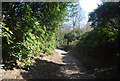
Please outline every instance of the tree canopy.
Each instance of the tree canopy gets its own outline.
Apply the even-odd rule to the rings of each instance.
[[[102,27],[115,28],[119,28],[120,24],[119,21],[120,23],[120,14],[119,16],[120,12],[120,3],[118,2],[107,2],[105,3],[101,4],[103,5],[99,5],[97,9],[96,9],[91,13],[90,13],[89,17],[90,15],[89,21],[92,22],[92,27]]]

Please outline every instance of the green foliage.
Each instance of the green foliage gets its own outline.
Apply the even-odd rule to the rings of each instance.
[[[81,30],[75,30],[71,31],[65,34],[64,37],[66,40],[67,38],[67,43],[69,46],[69,43],[76,40],[80,40],[81,37],[84,32]]]
[[[100,41],[108,41],[109,43],[113,43],[113,47],[110,47],[114,49],[112,50],[116,49],[116,52],[120,52],[119,49],[120,48],[119,45],[120,37],[119,39],[120,33],[120,23],[119,25],[120,19],[120,6],[119,8],[120,3],[118,2],[114,3],[110,2],[105,2],[107,3],[104,3],[101,5],[96,9],[92,12],[90,13],[90,17],[89,21],[91,22],[93,27],[98,28],[104,28],[104,31],[103,29],[99,30],[104,32],[104,36],[102,35],[100,36],[104,39]],[[114,44],[113,42],[114,40]],[[102,44],[104,44],[103,42]],[[104,38],[105,37],[107,38]]]
[[[0,22],[0,36],[5,38],[8,44],[9,44],[13,42],[9,39],[11,39],[11,35],[13,34],[9,29],[9,28],[4,26],[6,25],[2,22]]]
[[[36,57],[41,56],[48,54],[52,54],[52,50],[57,46],[55,42],[59,42],[55,40],[57,39],[55,35],[57,35],[56,32],[60,27],[59,24],[65,21],[65,15],[67,14],[66,9],[67,11],[67,5],[70,3],[61,3],[63,2],[57,3],[52,2],[50,3],[44,3],[46,2],[36,3],[32,2],[28,3],[22,2],[18,2],[20,3],[3,3],[3,15],[5,15],[5,17],[3,21],[9,29],[13,32],[12,39],[13,43],[8,46],[5,46],[7,47],[3,49],[8,49],[8,52],[7,52],[10,56],[12,60],[14,60],[25,61],[26,65],[24,66],[30,68],[32,64],[31,61],[32,59]]]
[[[113,30],[109,28],[96,28],[98,29],[94,29],[94,30],[87,33],[86,32],[86,36],[85,34],[84,36],[79,43],[80,48],[79,48],[83,54],[90,54],[88,55],[92,54],[96,56],[96,55],[99,56],[99,55],[102,56],[102,54],[107,56],[108,55],[109,56],[110,55],[109,52],[112,51],[113,52],[114,51],[115,53],[116,49],[115,51],[116,47],[115,48],[116,44],[117,43],[115,43],[117,39],[118,34],[116,30]],[[107,49],[105,51],[101,51],[104,49]]]
[[[120,10],[119,12],[120,8],[119,5],[120,3],[118,2],[114,3],[104,3],[101,5],[96,9],[92,12],[91,12],[89,16],[90,16],[89,22],[91,22],[91,25],[94,29],[91,31],[87,32],[81,36],[79,43],[77,44],[76,45],[74,49],[79,55],[78,57],[80,57],[84,60],[83,58],[87,58],[86,60],[89,59],[91,59],[88,62],[92,60],[93,60],[92,64],[95,60],[98,64],[96,65],[100,65],[99,63],[103,64],[102,65],[106,63],[107,60],[107,64],[109,64],[111,63],[116,66],[116,64],[119,69],[120,67],[120,60],[119,62],[120,56],[119,57],[120,51],[120,42],[119,44],[120,38],[120,23],[119,25],[120,17]]]
[[[30,61],[27,61],[27,62],[24,67],[25,69],[30,70],[34,65],[34,63]]]
[[[120,3],[119,2],[113,3],[115,2],[108,2],[104,3],[101,5],[96,9],[92,12],[91,12],[89,16],[90,16],[89,21],[92,22],[92,27],[103,27],[114,28],[118,29],[120,25],[119,23],[120,19],[120,14],[119,16],[120,12],[120,6],[119,8]]]

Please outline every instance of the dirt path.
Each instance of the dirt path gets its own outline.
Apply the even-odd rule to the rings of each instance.
[[[83,66],[81,62],[68,53],[63,50],[57,49],[56,48],[53,55],[46,56],[41,59],[42,60],[38,59],[35,60],[36,62],[35,66],[29,71],[27,71],[20,69],[15,69],[14,67],[14,70],[8,70],[6,71],[2,69],[0,69],[2,73],[2,79],[87,79],[91,77],[91,74],[87,73],[87,69]]]
[[[65,76],[70,79],[85,79],[90,78],[90,74],[87,73],[87,69],[86,69],[84,65],[83,67],[83,64],[78,60],[74,57],[63,50],[57,49],[55,49],[56,54],[49,56],[44,57],[43,60],[48,60],[46,61],[53,62],[58,64],[62,64],[65,65],[61,67],[61,71],[64,75]]]

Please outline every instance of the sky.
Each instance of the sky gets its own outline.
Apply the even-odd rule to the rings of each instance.
[[[79,0],[80,3],[82,8],[88,12],[90,12],[94,9],[97,8],[97,4],[100,3],[100,0]]]
[[[101,2],[100,0],[79,0],[81,8],[83,9],[85,14],[86,20],[87,21],[88,20],[88,16],[89,12],[90,12],[97,8],[98,4],[102,3]]]

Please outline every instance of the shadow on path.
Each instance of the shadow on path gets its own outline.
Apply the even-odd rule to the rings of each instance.
[[[114,62],[112,62],[106,59],[103,61],[102,62],[102,58],[99,62],[99,58],[95,57],[91,57],[90,55],[82,55],[78,52],[79,53],[75,52],[77,53],[71,52],[69,52],[71,55],[72,56],[79,60],[80,64],[79,62],[80,66],[85,67],[83,68],[87,70],[85,71],[91,74],[89,77],[91,79],[120,79],[120,73],[116,73],[119,71],[117,71],[117,67],[115,66]],[[87,57],[87,59],[83,59],[86,57]]]
[[[61,54],[65,56],[63,57],[62,58],[63,62],[66,63],[66,66],[64,66],[65,70],[68,70],[68,73],[67,74],[70,79],[90,79],[91,78],[91,74],[90,73],[84,65],[77,59],[70,54],[68,53],[63,53]]]
[[[60,64],[52,63],[54,62],[49,62],[45,60],[36,59],[36,63],[34,67],[29,71],[26,73],[21,73],[21,75],[22,75],[24,79],[67,79],[67,77],[65,77],[63,73],[61,71],[61,67],[65,65]]]
[[[12,67],[7,68],[6,67],[7,71],[4,71],[4,78],[8,78],[9,77],[11,79],[26,79],[24,80],[33,79],[103,79],[116,78],[120,78],[118,77],[114,77],[113,75],[117,74],[116,73],[114,69],[115,68],[101,68],[101,69],[96,67],[92,73],[88,70],[91,70],[89,69],[85,66],[85,62],[84,65],[80,58],[78,58],[72,55],[75,53],[72,54],[64,51],[64,49],[66,48],[62,47],[58,49],[55,49],[56,52],[52,55],[47,56],[43,59],[36,59],[35,61],[35,65],[31,70],[27,71],[26,71],[19,69],[15,69],[10,71],[8,70]],[[9,66],[11,66],[10,63]],[[92,66],[94,65],[92,64],[91,64]],[[112,77],[111,75],[112,74]]]
[[[66,51],[68,51],[68,46],[60,46],[62,47],[57,47],[57,49],[64,51],[68,52]]]
[[[59,55],[57,56],[52,56],[50,55],[50,58],[49,58],[46,59],[51,59],[51,61],[37,59],[34,61],[36,61],[35,65],[30,71],[26,72],[21,72],[22,77],[25,79],[104,79],[115,78],[109,74],[112,69],[110,71],[105,68],[106,69],[101,69],[101,70],[97,68],[98,69],[94,72],[92,72],[86,68],[86,66],[81,62],[83,61],[81,61],[69,53],[65,52],[64,49],[66,48],[62,47],[64,48],[60,47],[62,48],[57,49],[57,52],[59,53],[55,53]],[[57,61],[58,59],[62,61],[63,63],[64,64],[59,63],[61,64],[55,63],[56,59]],[[57,58],[58,57],[59,57],[60,55],[61,59]],[[116,72],[112,72],[113,73],[112,75],[116,74],[114,73]],[[55,57],[53,58],[51,58],[51,57]]]
[[[48,59],[52,59],[49,61],[44,59],[44,60],[37,59],[34,61],[36,61],[35,65],[30,71],[26,72],[22,72],[21,75],[22,75],[24,79],[86,79],[88,78],[88,74],[84,71],[86,71],[82,64],[78,61],[80,60],[78,60],[68,53],[63,50],[66,48],[62,47],[56,50],[57,52],[56,54],[58,55],[50,55],[50,58],[46,58]],[[59,60],[60,60],[63,62],[61,64],[61,61],[59,65],[59,63],[54,63]],[[52,58],[52,57],[56,57],[56,58]],[[58,57],[60,56],[60,58],[57,58]]]

